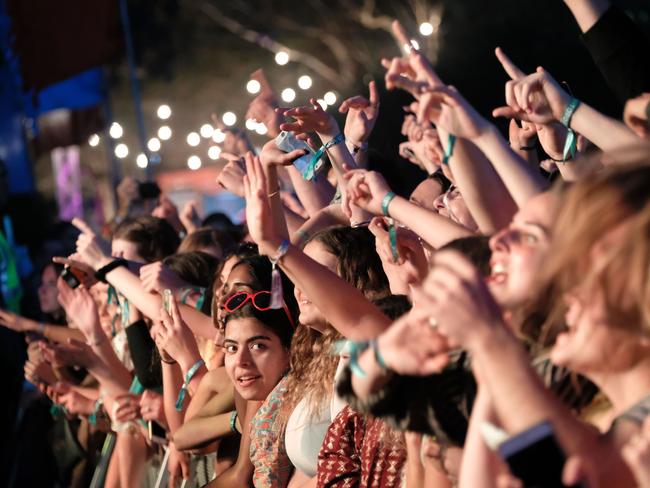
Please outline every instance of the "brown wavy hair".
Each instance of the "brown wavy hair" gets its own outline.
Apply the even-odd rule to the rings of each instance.
[[[546,316],[540,346],[547,346],[553,343],[558,332],[563,329],[566,309],[564,295],[578,289],[603,291],[608,325],[615,327],[624,327],[650,336],[650,163],[616,166],[599,172],[575,184],[567,191],[554,226],[551,250],[540,280],[538,299],[528,306],[523,316]],[[604,237],[620,227],[621,232],[614,245],[604,247],[597,263],[590,262],[590,257],[596,245],[601,245]]]
[[[290,372],[287,381],[287,391],[280,416],[285,423],[294,408],[306,395],[308,399],[309,412],[313,414],[332,393],[335,373],[340,357],[334,353],[335,343],[344,338],[333,328],[329,326],[323,334],[305,326],[299,326],[294,335],[291,348]],[[390,294],[388,281],[375,248],[374,237],[367,228],[332,227],[316,233],[308,242],[316,241],[324,245],[327,251],[338,257],[337,274],[346,281],[364,293],[367,299],[373,300]]]

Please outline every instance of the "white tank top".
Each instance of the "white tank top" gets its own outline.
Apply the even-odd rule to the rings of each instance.
[[[331,398],[327,399],[314,414],[310,416],[307,398],[303,398],[294,409],[287,423],[285,435],[286,452],[292,464],[307,476],[312,477],[317,476],[318,462],[318,455],[331,422],[346,405],[344,401],[334,393]],[[341,357],[335,376],[334,385],[343,370],[346,361]]]

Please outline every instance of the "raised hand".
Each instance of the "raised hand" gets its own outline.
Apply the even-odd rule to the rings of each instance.
[[[165,289],[177,290],[187,285],[182,279],[160,261],[148,264],[141,267],[139,273],[140,279],[144,290],[148,292],[161,292]]]
[[[344,134],[347,140],[356,146],[360,146],[367,141],[373,129],[379,113],[379,96],[375,81],[369,82],[369,99],[359,95],[349,98],[342,102],[339,108],[339,113],[347,113],[344,129]]]
[[[346,173],[344,177],[348,183],[342,203],[342,207],[345,214],[350,216],[352,210],[351,205],[354,204],[362,209],[375,215],[382,215],[382,199],[391,191],[385,180],[381,174],[377,172],[364,170],[354,170]]]
[[[442,86],[422,95],[419,104],[418,120],[421,122],[430,120],[438,127],[450,134],[467,139],[475,139],[481,136],[486,132],[490,125],[464,98],[454,87],[446,87]]]
[[[437,252],[434,259],[434,266],[424,281],[421,294],[417,297],[417,309],[435,322],[439,329],[451,342],[471,351],[473,343],[488,334],[498,326],[503,326],[502,312],[492,296],[479,271],[460,254],[454,251]]]
[[[382,66],[387,69],[385,76],[385,81],[387,89],[401,88],[412,94],[415,98],[419,98],[420,94],[429,89],[443,84],[424,55],[417,49],[413,45],[407,33],[399,21],[395,20],[392,25],[393,33],[401,47],[406,51],[406,57],[397,57],[390,60],[386,59],[381,59]]]
[[[74,218],[71,223],[81,231],[81,233],[76,241],[77,255],[80,259],[93,269],[96,270],[105,265],[110,256],[110,249],[107,243],[100,239],[82,219]]]
[[[250,102],[246,115],[246,119],[252,119],[258,122],[264,123],[268,131],[268,136],[275,138],[280,132],[280,125],[284,122],[284,118],[282,114],[276,110],[279,106],[278,98],[274,91],[268,82],[262,68],[251,74],[251,79],[257,80],[261,86],[260,93]]]
[[[217,178],[217,182],[220,186],[234,194],[241,197],[244,197],[244,190],[243,179],[246,173],[242,157],[229,153],[225,153],[221,152],[221,157],[229,161],[222,169]]]
[[[158,204],[151,213],[152,216],[166,220],[177,232],[181,232],[183,230],[183,226],[179,216],[178,209],[174,203],[169,198],[161,194]]]
[[[244,186],[246,202],[246,218],[249,233],[251,237],[258,245],[260,254],[269,255],[273,256],[281,241],[275,228],[274,224],[267,192],[267,181],[259,157],[248,158],[246,162],[246,169],[247,173],[244,178]]]
[[[211,115],[215,128],[224,134],[224,141],[218,144],[222,149],[222,151],[234,154],[240,155],[252,149],[252,146],[245,132],[238,128],[232,127],[228,127],[214,114]]]
[[[540,144],[546,153],[553,159],[560,160],[563,158],[563,149],[567,133],[567,129],[558,122],[552,122],[548,124],[534,124]],[[501,48],[497,47],[495,51],[496,56],[507,74],[511,79],[510,86],[526,77],[526,74],[519,68],[514,63]],[[533,136],[529,136],[527,130],[519,133],[519,147],[529,146]],[[522,130],[530,126],[530,122],[522,122]],[[514,143],[512,135],[513,122],[511,121],[510,125],[511,129],[511,134],[510,143]],[[510,89],[507,83],[506,88],[507,97]],[[524,145],[524,142],[530,137],[530,141]]]
[[[378,348],[388,368],[402,375],[424,376],[439,372],[446,366],[449,360],[447,353],[448,348],[446,339],[424,319],[415,317],[410,313],[395,321],[378,339]]]
[[[52,258],[53,262],[81,271],[81,283],[89,290],[97,281],[94,276],[94,269],[81,260],[80,256],[74,253],[67,257],[68,258],[57,256]]]
[[[58,300],[66,312],[67,317],[75,323],[90,343],[97,343],[107,338],[100,324],[97,305],[89,291],[82,286],[72,289],[60,278],[57,280]]]
[[[176,300],[172,295],[171,302],[171,315],[167,313],[163,308],[161,311],[161,318],[156,325],[152,326],[151,333],[153,338],[159,349],[164,351],[179,363],[184,372],[192,366],[192,365],[200,356],[196,340],[190,329],[183,320],[179,311]]]
[[[527,76],[517,80],[511,80],[506,85],[506,106],[497,108],[492,112],[495,117],[500,116],[510,118],[516,118],[538,124],[548,124],[552,122],[561,120],[564,111],[570,100],[570,97],[551,76],[543,68],[538,67],[536,73]]]
[[[179,214],[179,218],[183,226],[188,234],[189,234],[197,230],[201,225],[201,220],[198,214],[197,208],[198,204],[195,200],[189,200],[183,207]]]
[[[420,283],[427,273],[428,263],[418,236],[408,229],[401,227],[396,228],[398,259],[394,259],[387,221],[382,217],[374,217],[370,223],[368,228],[375,237],[376,250],[381,260],[383,268],[389,280],[392,294],[409,294],[411,285]]]
[[[261,163],[265,166],[287,166],[291,165],[293,161],[301,156],[305,155],[307,151],[302,149],[297,149],[287,153],[280,150],[277,146],[274,140],[270,140],[265,143],[259,156]]]
[[[291,117],[296,120],[293,122],[285,122],[279,127],[283,130],[290,131],[298,134],[309,132],[315,132],[321,135],[335,135],[339,132],[338,125],[333,117],[323,109],[317,101],[313,97],[310,101],[311,106],[305,106],[293,108],[287,110],[281,109],[277,109],[286,117]]]

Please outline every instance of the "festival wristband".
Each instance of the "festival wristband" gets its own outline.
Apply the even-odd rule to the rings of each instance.
[[[451,134],[449,134],[448,140],[448,144],[444,151],[443,159],[442,160],[442,164],[447,165],[449,164],[449,161],[452,156],[456,141],[456,136]]]
[[[572,97],[569,102],[565,108],[562,116],[560,121],[566,128],[570,129],[570,123],[573,116],[575,112],[581,103],[579,100],[574,97]]]
[[[310,180],[314,177],[316,169],[317,164],[322,158],[325,152],[332,147],[344,141],[345,139],[343,134],[339,133],[332,139],[326,143],[321,146],[312,157],[308,165],[303,172],[303,178],[306,180]]]
[[[392,256],[394,264],[399,260],[399,253],[397,245],[397,233],[395,224],[392,218],[390,221],[388,229]]]
[[[185,380],[181,388],[175,405],[176,411],[180,412],[182,409],[183,403],[185,399],[190,382],[200,368],[202,366],[206,363],[201,359],[194,363],[185,376]]]
[[[236,423],[238,416],[236,409],[235,411],[231,412],[230,419],[229,423],[231,432],[234,433],[238,433],[237,426],[236,428]]]
[[[383,198],[381,203],[381,207],[382,213],[385,216],[389,216],[389,206],[392,201],[396,196],[395,192],[389,191]]]
[[[276,252],[276,256],[272,258],[269,257],[272,267],[271,301],[270,306],[271,309],[278,309],[282,308],[284,304],[282,278],[279,269],[277,268],[277,264],[287,252],[289,248],[290,242],[285,239],[280,244]]]

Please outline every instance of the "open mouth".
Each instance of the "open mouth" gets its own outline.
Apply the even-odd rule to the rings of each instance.
[[[491,268],[491,273],[489,279],[490,283],[504,284],[507,279],[508,275],[506,267],[501,263],[492,263]]]
[[[244,376],[238,376],[237,381],[239,386],[245,388],[250,386],[254,384],[261,376],[259,375],[246,375]]]

